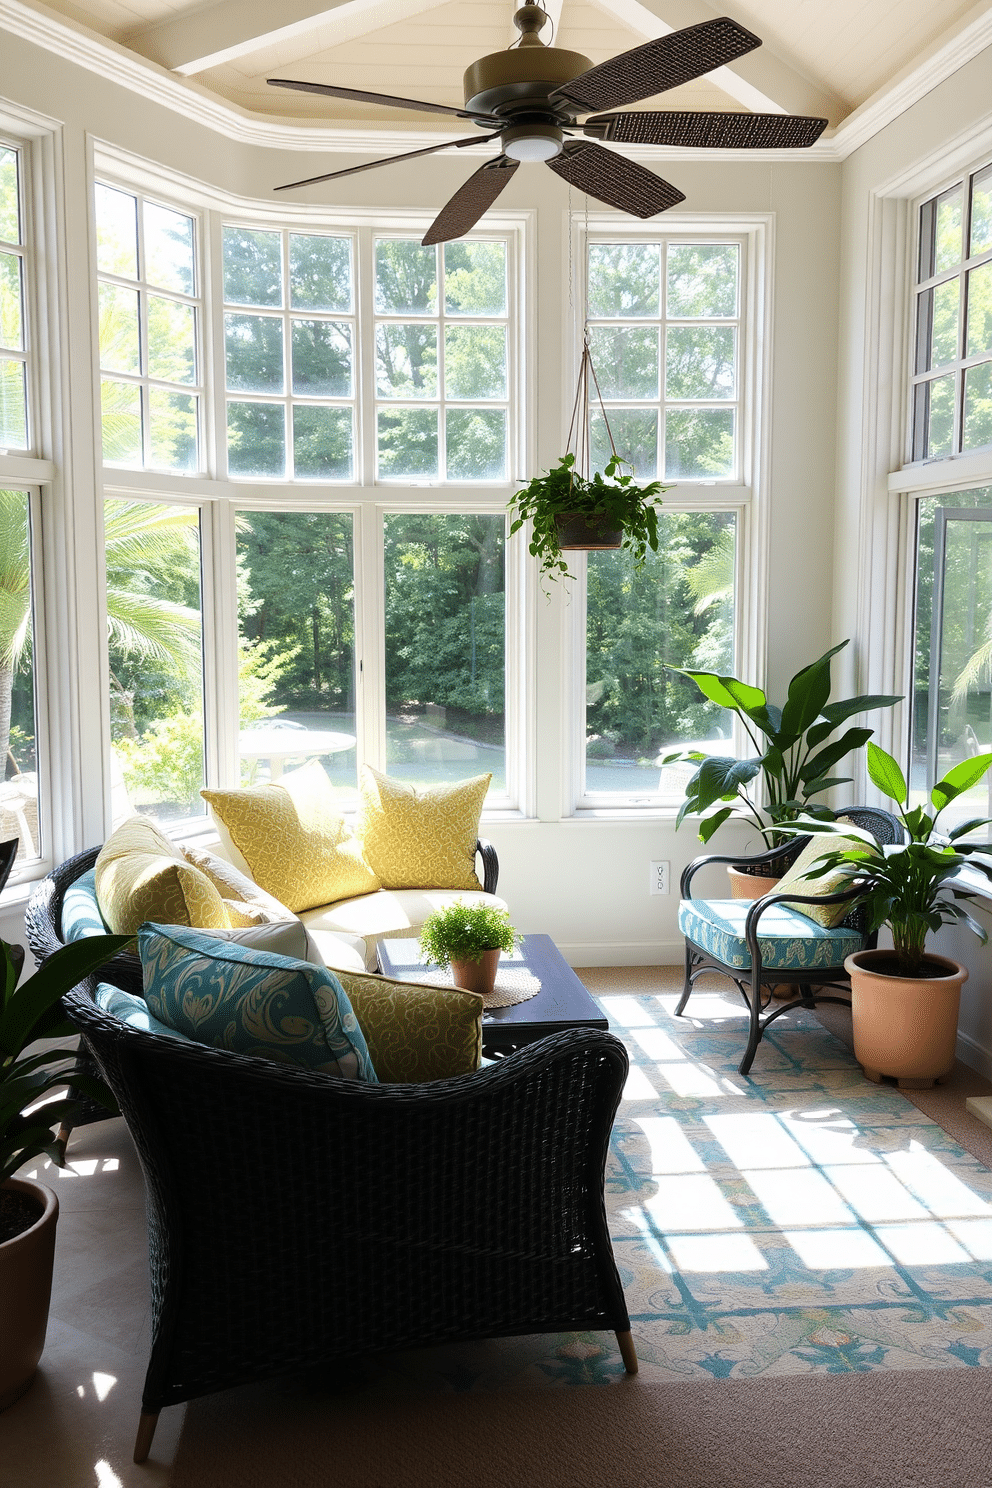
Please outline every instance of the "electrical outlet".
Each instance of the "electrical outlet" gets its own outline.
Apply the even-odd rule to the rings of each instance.
[[[667,859],[659,861],[650,861],[649,866],[650,873],[649,884],[649,895],[667,895],[669,891],[670,863]]]

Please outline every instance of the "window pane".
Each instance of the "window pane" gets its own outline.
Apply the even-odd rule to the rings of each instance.
[[[595,326],[590,328],[590,348],[600,390],[604,399],[644,398],[657,399],[659,395],[659,333],[657,327],[629,327]]]
[[[954,361],[960,355],[959,320],[960,286],[958,278],[933,288],[924,299],[929,298],[932,304],[932,320],[929,354],[922,371]]]
[[[453,409],[448,411],[446,422],[446,441],[447,475],[449,480],[500,480],[506,477],[506,412],[501,409]]]
[[[95,208],[97,232],[97,263],[101,271],[133,279],[137,278],[137,202],[132,195],[98,184],[95,188]]]
[[[666,396],[670,399],[699,399],[734,398],[736,390],[735,366],[736,334],[734,327],[669,327],[666,336]]]
[[[293,392],[310,396],[347,397],[352,394],[352,360],[351,327],[348,323],[293,320],[292,325],[292,354]]]
[[[27,449],[27,427],[24,367],[20,361],[0,360],[0,448]]]
[[[18,155],[15,150],[0,146],[0,240],[11,243],[20,243],[18,178]]]
[[[0,553],[4,554],[0,593],[4,603],[0,612],[0,759],[6,766],[0,773],[0,840],[19,839],[16,861],[19,865],[41,855],[36,744],[31,571],[31,537],[28,493],[22,490],[0,490]]]
[[[195,330],[195,309],[191,306],[150,293],[147,297],[148,327],[148,371],[151,377],[174,382],[192,382],[196,381]]]
[[[194,294],[194,269],[193,220],[188,216],[150,202],[145,202],[143,212],[145,259],[144,277],[151,284],[190,295]]]
[[[967,450],[976,449],[992,443],[992,362],[987,362],[965,371],[964,431],[963,448]]]
[[[629,555],[621,551],[593,552],[588,555],[586,642],[586,791],[682,797],[687,773],[658,767],[657,756],[667,748],[697,745],[708,752],[731,751],[725,711],[703,699],[695,685],[668,670],[666,665],[731,672],[734,659],[735,516],[731,513],[659,513],[660,552],[649,556],[645,568],[636,573]]]
[[[410,408],[393,410],[380,409],[378,415],[378,474],[383,478],[411,476],[436,476],[438,471],[438,415],[435,409]]]
[[[152,387],[149,392],[151,463],[155,468],[187,472],[198,470],[197,428],[198,399],[191,395],[175,393]]]
[[[507,352],[506,328],[502,326],[482,326],[454,325],[445,328],[445,396],[452,399],[501,399],[507,396],[507,378],[506,374]]]
[[[655,244],[594,244],[589,247],[588,272],[589,315],[597,317],[622,318],[657,317],[660,312],[660,247]]]
[[[353,303],[351,242],[349,238],[290,234],[290,302],[294,308],[334,311],[350,311]]]
[[[139,302],[138,291],[102,282],[99,287],[99,332],[100,364],[105,370],[140,374]]]
[[[658,409],[627,409],[609,408],[609,425],[617,451],[621,458],[633,466],[636,476],[640,479],[653,478],[657,473],[658,451]],[[590,457],[593,470],[602,470],[613,456],[606,427],[601,413],[594,413],[590,421]]]
[[[110,500],[105,503],[105,516],[112,745],[133,809],[162,823],[203,815],[205,807],[199,792],[203,784],[203,716],[199,525],[197,508]]]
[[[236,475],[280,477],[285,474],[285,417],[283,405],[229,401],[228,406],[228,464],[230,473]]]
[[[18,350],[23,348],[22,303],[19,256],[0,252],[0,347]]]
[[[416,240],[377,240],[375,247],[375,307],[378,312],[398,314],[435,314],[437,309],[436,252],[434,247],[423,248]]]
[[[934,783],[959,761],[992,749],[992,488],[925,499],[919,506],[910,786],[912,804],[923,803]],[[989,783],[984,780],[946,809],[941,819],[945,831],[966,819],[992,816]],[[988,840],[989,828],[978,830],[980,840]],[[934,614],[936,599],[942,599],[941,612]]]
[[[398,515],[385,517],[387,769],[392,776],[421,786],[492,772],[492,793],[506,792],[504,705],[505,639],[504,563],[505,519],[500,515]]]
[[[954,400],[956,381],[954,375],[937,378],[928,383],[927,434],[926,454],[931,457],[951,453],[954,418]]]
[[[967,356],[974,356],[992,350],[992,260],[967,274],[968,311],[967,316]]]
[[[414,323],[402,325],[378,325],[376,335],[376,385],[379,396],[395,398],[432,398],[437,396],[437,324]]]
[[[971,227],[971,243],[970,252],[973,256],[992,248],[992,166],[974,176],[972,188]]]
[[[284,385],[283,358],[283,324],[280,318],[228,313],[225,317],[227,383],[229,390],[282,393]]]
[[[350,408],[310,406],[296,406],[293,410],[294,472],[297,479],[349,480],[353,473],[353,444],[352,413]]]
[[[103,459],[106,463],[125,465],[140,465],[143,459],[141,417],[141,390],[139,385],[104,379],[101,386]]]
[[[356,793],[354,622],[354,580],[351,515],[335,513],[241,513],[237,546],[244,593],[241,607],[239,677],[242,777],[246,783],[278,778],[281,772],[317,757],[346,801]]]
[[[668,478],[689,479],[732,476],[734,472],[734,414],[733,410],[671,409],[666,414],[666,444],[665,473]]]
[[[667,314],[673,318],[733,317],[737,314],[739,251],[737,245],[669,245],[667,260]]]
[[[445,278],[445,308],[449,315],[500,315],[506,313],[506,246],[500,242],[457,242],[446,244],[444,250]]]
[[[264,306],[280,306],[283,302],[281,240],[278,232],[254,231],[238,227],[225,227],[223,232],[224,270],[224,297],[230,303]]]
[[[959,185],[937,199],[935,226],[934,273],[957,265],[962,259],[962,222],[963,188]]]

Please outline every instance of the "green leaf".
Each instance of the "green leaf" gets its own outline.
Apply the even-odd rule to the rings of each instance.
[[[992,818],[974,818],[960,824],[954,829],[948,833],[950,840],[954,841],[966,835],[982,826],[990,824]]]
[[[134,937],[105,935],[88,937],[61,947],[25,982],[7,999],[0,1016],[0,1048],[13,1056],[17,1054],[31,1038],[34,1029],[49,1011],[62,997],[131,942]]]
[[[704,843],[708,843],[716,831],[733,813],[731,807],[725,807],[702,820],[699,825],[698,840]]]
[[[829,696],[831,683],[830,674],[830,657],[835,653],[831,652],[798,673],[790,682],[787,700],[782,712],[781,727],[782,734],[793,741],[801,737],[818,717]]]
[[[972,787],[985,775],[992,763],[992,752],[964,760],[949,771],[940,782],[935,785],[931,793],[931,799],[939,812],[954,799]]]
[[[702,764],[690,784],[693,789],[696,810],[702,811],[721,800],[735,799],[740,787],[755,777],[760,771],[760,760],[740,760],[723,757],[708,757]]]
[[[858,748],[870,738],[872,730],[865,728],[854,728],[845,732],[840,738],[827,745],[818,753],[805,761],[800,772],[800,779],[805,783],[812,782],[822,776],[842,758],[853,750]]]
[[[908,800],[908,789],[900,767],[895,759],[870,740],[867,744],[867,765],[869,776],[878,789],[902,806]]]
[[[804,792],[805,800],[810,801],[812,797],[825,791],[841,785],[852,783],[853,777],[829,777],[825,779],[819,779]]]
[[[821,710],[823,717],[835,727],[858,713],[872,711],[878,708],[892,706],[902,700],[901,696],[873,694],[856,697],[828,704]]]

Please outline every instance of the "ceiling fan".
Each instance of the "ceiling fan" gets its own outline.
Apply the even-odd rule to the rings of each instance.
[[[512,18],[522,36],[510,49],[479,58],[464,74],[465,107],[458,108],[314,82],[270,78],[271,86],[466,119],[491,132],[431,146],[278,187],[279,191],[318,183],[443,150],[500,140],[502,153],[476,170],[441,210],[422,241],[426,245],[453,240],[467,233],[493,204],[522,161],[541,161],[570,184],[607,205],[645,219],[684,201],[684,193],[644,167],[592,141],[707,148],[806,148],[813,144],[826,126],[826,119],[772,114],[669,111],[597,112],[624,107],[676,87],[731,62],[762,44],[759,38],[726,16],[683,28],[594,66],[584,55],[544,44],[538,34],[549,17],[540,4],[524,4]],[[589,139],[565,139],[579,131]]]

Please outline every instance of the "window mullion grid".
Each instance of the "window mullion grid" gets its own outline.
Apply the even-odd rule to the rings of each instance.
[[[373,486],[378,478],[377,460],[378,412],[376,397],[376,342],[377,326],[374,303],[374,239],[372,227],[366,226],[359,229],[356,241],[355,289],[356,391],[357,396],[356,461],[356,478],[362,486]]]
[[[437,318],[437,389],[438,411],[438,480],[447,481],[446,393],[445,378],[446,291],[444,282],[445,264],[442,244],[435,247],[436,258],[435,279],[438,289]]]

